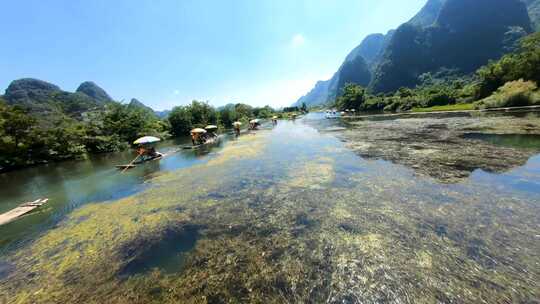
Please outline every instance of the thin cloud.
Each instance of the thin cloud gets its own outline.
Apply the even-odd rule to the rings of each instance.
[[[291,41],[291,44],[293,48],[296,48],[300,47],[304,45],[306,41],[305,37],[301,34],[297,34],[295,35],[294,35]]]

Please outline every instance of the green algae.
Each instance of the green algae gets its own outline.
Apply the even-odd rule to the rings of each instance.
[[[470,184],[453,187],[413,178],[403,170],[370,162],[362,164],[369,172],[352,173],[346,177],[347,185],[339,185],[336,178],[340,163],[330,147],[323,147],[316,153],[295,152],[289,165],[270,163],[267,153],[268,133],[260,132],[255,135],[241,137],[206,164],[161,175],[153,179],[148,190],[122,200],[85,206],[74,211],[56,228],[47,232],[26,248],[15,253],[10,259],[18,271],[0,283],[0,302],[13,303],[365,303],[515,303],[533,301],[539,297],[540,259],[538,200],[506,195]],[[181,272],[168,273],[160,269],[127,277],[120,276],[122,269],[171,230],[181,232],[192,226],[199,227],[199,238],[191,251],[186,252]],[[296,134],[283,140],[291,146],[300,136]],[[264,174],[272,174],[273,182],[266,182]],[[309,142],[314,134],[302,139]]]
[[[320,188],[326,184],[327,185],[334,180],[335,176],[333,165],[333,159],[326,157],[320,157],[313,161],[302,161],[298,167],[291,170],[289,180],[285,181],[285,184],[291,187],[315,189]]]

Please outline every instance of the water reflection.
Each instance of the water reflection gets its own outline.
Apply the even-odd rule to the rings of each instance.
[[[145,182],[153,178],[161,172],[168,172],[206,162],[208,154],[221,148],[221,144],[214,145],[195,150],[182,150],[181,146],[190,145],[191,141],[187,138],[180,138],[159,143],[156,148],[168,156],[158,161],[151,161],[123,173],[116,169],[114,165],[130,163],[134,156],[134,151],[130,150],[124,152],[93,155],[86,159],[51,163],[0,174],[0,213],[7,211],[24,202],[32,201],[38,198],[49,198],[49,203],[38,211],[2,227],[0,235],[0,252],[12,247],[21,245],[60,220],[68,213],[86,203],[112,201],[135,194],[149,186]],[[226,135],[223,142],[227,141],[230,137]]]
[[[334,132],[325,132],[327,120],[318,120],[325,127],[315,129],[305,123],[317,124],[317,118],[311,115],[294,123],[280,121],[276,128],[243,135],[207,157],[209,161],[156,176],[148,181],[149,187],[133,195],[104,204],[88,204],[74,210],[53,229],[46,231],[32,243],[6,257],[7,265],[15,265],[16,270],[0,281],[0,303],[3,295],[15,300],[41,303],[52,302],[74,302],[89,299],[99,302],[217,303],[222,302],[275,303],[478,303],[533,302],[539,297],[537,286],[540,243],[537,235],[540,222],[540,195],[523,189],[494,174],[476,171],[471,178],[452,184],[441,183],[431,178],[415,175],[413,169],[382,160],[363,159],[344,145]],[[503,176],[515,181],[539,182],[537,158]]]
[[[382,159],[411,168],[421,175],[429,176],[445,183],[458,183],[467,180],[471,173],[479,169],[487,172],[502,173],[524,165],[529,158],[540,152],[540,121],[537,113],[449,113],[437,114],[429,113],[417,115],[402,114],[378,116],[374,118],[368,117],[347,118],[346,120],[327,120],[319,123],[315,120],[306,120],[322,132],[330,131],[346,142],[346,146],[362,157],[368,159]]]
[[[540,150],[540,135],[532,134],[495,134],[473,133],[467,133],[462,136],[467,139],[480,140],[488,142],[492,144],[497,145],[508,147],[524,149],[529,149]]]

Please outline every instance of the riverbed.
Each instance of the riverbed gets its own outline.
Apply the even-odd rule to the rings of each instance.
[[[296,121],[280,121],[276,127],[266,125],[260,130],[226,140],[222,145],[201,153],[182,151],[159,162],[149,163],[123,175],[111,168],[113,163],[130,161],[130,153],[110,161],[90,160],[38,168],[17,180],[17,171],[0,178],[8,190],[0,195],[2,209],[40,194],[51,196],[51,208],[0,228],[3,243],[0,260],[0,303],[437,303],[532,303],[539,300],[540,260],[540,149],[535,131],[539,116],[465,117],[427,117],[410,119],[328,120],[316,112]],[[162,147],[172,151],[179,143]]]

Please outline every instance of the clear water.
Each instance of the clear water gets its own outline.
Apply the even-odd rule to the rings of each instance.
[[[160,161],[152,161],[122,173],[114,166],[129,163],[137,155],[132,150],[116,153],[93,155],[84,160],[72,160],[31,167],[16,171],[0,174],[0,213],[13,209],[22,203],[35,200],[39,198],[49,198],[49,202],[37,212],[24,217],[1,228],[0,239],[0,252],[32,238],[41,231],[48,229],[74,209],[91,202],[104,202],[116,200],[139,192],[145,189],[148,181],[161,172],[176,170],[205,162],[214,152],[219,150],[221,145],[217,145],[196,150],[181,150],[183,146],[192,144],[189,138],[181,138],[160,143],[156,146],[157,150],[168,155]]]
[[[471,133],[464,134],[464,138],[470,139],[481,140],[497,145],[508,147],[524,149],[540,149],[540,135],[524,134],[493,134]]]
[[[294,122],[280,121],[278,125],[228,141],[208,154],[197,155],[192,151],[181,151],[159,162],[152,162],[121,175],[111,166],[129,161],[129,154],[78,162],[54,164],[25,173],[14,172],[4,176],[3,186],[20,188],[0,196],[2,205],[43,195],[54,198],[51,210],[32,215],[0,229],[6,249],[0,261],[0,302],[46,302],[173,303],[216,303],[229,302],[278,303],[338,303],[533,302],[539,298],[540,262],[540,155],[531,158],[527,164],[502,174],[475,171],[467,181],[455,184],[442,184],[432,179],[415,175],[413,169],[378,160],[365,160],[345,148],[334,132],[348,125],[341,120],[324,120],[324,114],[311,114]],[[29,240],[15,246],[9,245],[20,239]],[[176,147],[167,143],[161,150]]]

